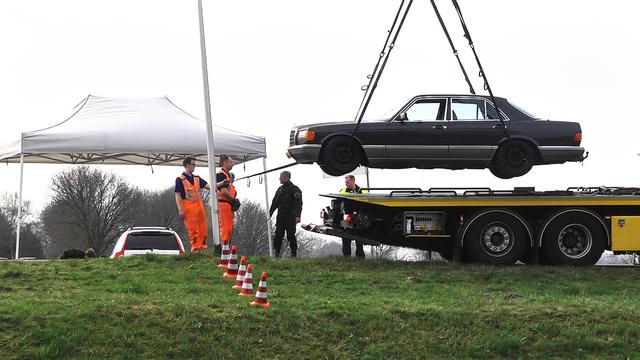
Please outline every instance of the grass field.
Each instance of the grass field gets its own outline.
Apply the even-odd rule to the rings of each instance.
[[[213,256],[166,257],[144,256],[139,258],[24,262],[0,261],[0,359],[113,358],[148,359],[252,359],[256,358],[313,359],[540,358],[638,358],[640,353],[640,268],[604,267],[570,268],[534,266],[497,267],[433,263],[414,263],[323,258],[301,260],[253,258],[255,280],[262,271],[268,271],[269,299],[273,307],[268,310],[251,308],[232,286],[233,281],[222,277]]]

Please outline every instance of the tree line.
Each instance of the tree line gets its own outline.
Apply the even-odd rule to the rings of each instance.
[[[65,250],[73,247],[83,249],[91,247],[100,255],[105,256],[110,254],[118,238],[126,229],[136,226],[157,226],[173,228],[179,235],[189,250],[188,238],[183,221],[178,215],[172,186],[159,191],[144,190],[130,184],[122,177],[100,169],[87,166],[77,166],[60,172],[53,176],[50,185],[52,196],[39,214],[34,214],[30,202],[23,202],[21,218],[20,257],[56,258]],[[232,243],[238,246],[239,253],[250,255],[268,255],[267,213],[263,204],[245,199],[237,214]],[[15,235],[17,220],[18,194],[2,194],[0,198],[0,258],[11,258],[15,256]],[[311,256],[314,251],[323,248],[322,242],[310,234],[301,231],[298,235],[301,256]],[[211,220],[207,211],[209,225]]]

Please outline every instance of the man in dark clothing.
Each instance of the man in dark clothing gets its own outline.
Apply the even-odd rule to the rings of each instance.
[[[291,175],[289,171],[283,171],[280,175],[280,183],[282,184],[278,189],[273,199],[270,209],[270,218],[276,210],[278,210],[275,234],[274,245],[276,257],[280,256],[281,247],[285,231],[287,235],[287,239],[289,243],[292,257],[297,257],[297,241],[295,236],[296,228],[296,224],[300,222],[302,206],[302,199],[301,190],[290,181]]]
[[[355,175],[345,175],[345,188],[341,189],[340,192],[341,194],[354,193],[360,194],[369,192],[366,190],[362,190],[355,182]],[[342,241],[342,251],[344,256],[349,257],[351,256],[351,244],[352,240],[343,238]],[[355,253],[356,257],[364,259],[365,255],[362,242],[358,241],[355,241],[356,245],[356,251]]]
[[[95,252],[93,248],[89,248],[85,251],[76,248],[72,248],[65,251],[63,253],[59,258],[60,259],[74,259],[91,258],[95,257]]]

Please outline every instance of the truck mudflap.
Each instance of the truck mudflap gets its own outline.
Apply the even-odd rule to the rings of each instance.
[[[308,224],[302,224],[301,226],[304,230],[321,234],[334,236],[353,240],[361,242],[364,244],[374,246],[379,246],[382,244],[379,242],[371,239],[356,235],[324,225]]]

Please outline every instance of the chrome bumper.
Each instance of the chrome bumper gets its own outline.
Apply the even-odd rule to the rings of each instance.
[[[299,163],[312,163],[317,161],[321,150],[321,145],[317,144],[302,144],[288,147],[287,156],[294,159]]]

